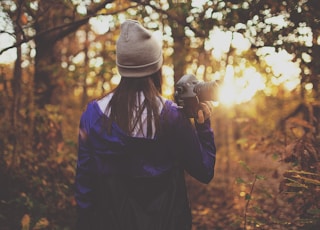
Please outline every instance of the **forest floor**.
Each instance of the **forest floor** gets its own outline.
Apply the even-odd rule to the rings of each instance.
[[[209,230],[268,229],[297,229],[289,227],[281,217],[290,218],[292,211],[283,199],[279,190],[279,186],[283,177],[283,173],[286,165],[278,160],[273,159],[260,153],[247,154],[241,160],[241,156],[234,157],[222,156],[224,154],[218,152],[214,179],[207,185],[201,184],[194,179],[187,175],[186,177],[193,217],[193,230]],[[255,177],[260,179],[255,181]]]

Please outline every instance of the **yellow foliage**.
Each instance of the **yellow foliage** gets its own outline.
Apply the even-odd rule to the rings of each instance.
[[[38,230],[46,228],[49,226],[49,220],[48,222],[47,218],[41,218],[35,225],[32,229],[33,230]],[[25,214],[22,218],[21,222],[22,228],[22,230],[28,230],[30,229],[30,225],[31,219],[29,214]]]
[[[41,218],[36,224],[32,230],[38,230],[43,229],[49,226],[49,220],[48,222],[47,218]]]
[[[22,218],[21,222],[22,228],[22,230],[29,230],[30,226],[30,216],[27,214],[25,214]]]

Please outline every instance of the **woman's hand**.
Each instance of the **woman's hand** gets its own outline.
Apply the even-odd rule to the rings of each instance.
[[[201,102],[200,104],[200,108],[198,112],[198,117],[196,119],[197,123],[202,124],[203,124],[205,120],[207,120],[212,115],[213,107],[212,103],[208,101],[209,102],[205,101],[207,102]]]

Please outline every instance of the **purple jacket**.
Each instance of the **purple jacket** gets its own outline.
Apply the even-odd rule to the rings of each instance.
[[[195,123],[194,127],[188,118],[186,118],[181,110],[171,101],[167,100],[161,113],[161,135],[156,135],[153,139],[132,137],[127,135],[115,124],[112,125],[111,135],[108,135],[105,126],[106,119],[108,119],[99,107],[97,101],[89,103],[86,110],[82,115],[80,122],[80,126],[79,145],[76,178],[75,184],[76,188],[75,197],[78,205],[80,222],[84,223],[86,216],[89,212],[92,213],[97,203],[101,203],[102,196],[112,195],[109,191],[119,185],[112,185],[102,194],[100,187],[103,184],[108,184],[108,178],[115,178],[117,184],[124,177],[127,185],[129,181],[139,178],[148,178],[145,180],[152,180],[152,178],[159,178],[169,174],[175,169],[182,171],[186,171],[193,177],[203,183],[209,183],[214,176],[215,157],[216,151],[214,141],[214,135],[210,125],[209,119],[202,124]],[[185,194],[175,194],[186,198],[186,190],[184,188],[179,193],[184,192]],[[142,193],[147,190],[145,188],[139,191],[139,196],[148,196]],[[125,215],[122,208],[119,215]],[[114,201],[110,200],[105,205],[110,207],[109,203]],[[117,191],[113,194],[117,195],[121,192]],[[113,214],[113,221],[117,215]],[[165,186],[161,185],[160,189]],[[128,207],[123,210],[128,210]]]

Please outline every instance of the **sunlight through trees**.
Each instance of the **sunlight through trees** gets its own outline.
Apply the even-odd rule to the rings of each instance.
[[[198,192],[199,185],[190,179],[191,195],[195,229],[297,229],[319,227],[319,206],[320,108],[320,0],[277,1],[273,0],[191,0],[146,0],[142,1],[116,0],[24,0],[2,0],[0,4],[0,180],[3,188],[0,192],[0,225],[7,229],[20,229],[21,225],[31,229],[43,223],[53,229],[71,229],[75,213],[75,204],[72,191],[77,145],[78,119],[87,102],[98,98],[111,91],[121,81],[115,63],[115,47],[121,23],[127,19],[135,19],[157,34],[157,38],[162,41],[164,58],[162,95],[173,100],[175,83],[185,74],[194,74],[199,81],[217,81],[219,85],[219,100],[212,119],[218,146],[218,172],[214,183]]]

